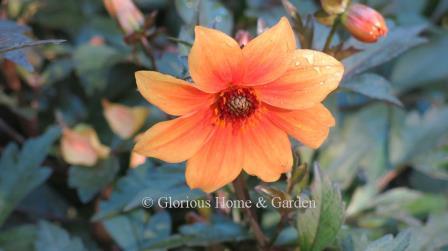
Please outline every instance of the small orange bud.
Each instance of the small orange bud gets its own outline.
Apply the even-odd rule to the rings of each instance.
[[[119,136],[124,139],[128,139],[142,127],[148,115],[148,109],[144,107],[140,106],[136,107],[130,107],[119,104],[108,102],[107,100],[103,100],[104,115],[107,121],[113,132]]]
[[[63,159],[68,163],[74,165],[94,166],[97,162],[99,158],[104,158],[108,156],[110,151],[108,147],[101,144],[95,131],[91,127],[84,125],[79,125],[72,129],[68,128],[64,128],[60,146]]]
[[[104,5],[111,16],[117,18],[120,25],[123,31],[128,35],[129,35],[137,31],[141,30],[144,24],[144,17],[140,10],[136,7],[132,0],[103,0]]]
[[[350,6],[348,10],[342,18],[342,22],[349,32],[357,39],[363,42],[370,43],[375,43],[381,37],[387,35],[388,29],[384,19],[382,15],[375,10],[365,5],[356,3]]]

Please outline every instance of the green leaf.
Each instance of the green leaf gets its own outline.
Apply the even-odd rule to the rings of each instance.
[[[72,59],[70,58],[63,58],[61,59],[57,59],[53,61],[47,66],[42,74],[43,82],[47,86],[59,81],[60,81],[68,77],[71,73],[74,67],[74,63]]]
[[[380,75],[367,73],[367,74],[360,75],[352,78],[342,83],[341,88],[346,89],[361,94],[370,98],[388,102],[394,104],[398,106],[402,106],[402,104],[398,98],[394,96],[392,88],[388,80],[381,76]]]
[[[83,44],[76,49],[73,56],[76,72],[80,78],[83,85],[84,89],[88,95],[93,95],[95,91],[101,91],[106,88],[108,81],[108,76],[112,66],[124,59],[124,56],[118,51],[111,47],[104,45],[97,46],[89,44]]]
[[[119,163],[116,157],[111,156],[110,158],[103,160],[96,165],[92,167],[78,166],[74,166],[70,167],[69,174],[69,178],[68,183],[70,187],[77,189],[78,195],[81,201],[85,203],[91,200],[96,194],[113,181],[116,175],[119,170]]]
[[[184,22],[188,24],[195,24],[197,20],[198,10],[200,1],[198,0],[175,0],[175,5],[177,12],[183,21]]]
[[[410,247],[410,243],[411,237],[415,239],[415,236],[410,229],[405,230],[399,233],[395,238],[390,234],[384,236],[374,241],[370,242],[367,237],[369,234],[369,230],[361,228],[354,228],[352,229],[346,229],[342,234],[340,242],[341,249],[345,251],[385,251],[383,250],[392,251],[402,251],[407,250],[406,247]]]
[[[24,145],[19,153],[18,145],[13,143],[9,144],[4,150],[0,162],[0,225],[2,224],[20,201],[30,192],[45,181],[51,175],[51,169],[40,167],[40,165],[44,160],[48,151],[53,143],[60,135],[60,129],[54,127],[47,130],[45,134],[37,138],[28,140]]]
[[[365,175],[368,180],[375,180],[385,172],[389,168],[386,164],[387,158],[384,147],[387,142],[388,138],[387,130],[388,126],[388,109],[386,105],[382,103],[374,103],[354,113],[344,113],[344,115],[339,117],[338,122],[330,135],[326,145],[320,149],[319,161],[321,165],[325,167],[326,173],[343,189],[348,188],[352,182],[359,173]]]
[[[233,25],[233,16],[232,14],[220,1],[216,0],[200,1],[202,0],[176,0],[175,4],[177,11],[184,22],[189,25],[200,25],[220,30],[228,34],[232,33]]]
[[[26,70],[31,71],[33,70],[32,65],[28,61],[25,54],[21,51],[17,51],[20,49],[46,44],[57,44],[62,42],[65,40],[40,40],[34,41],[29,38],[22,33],[29,32],[29,28],[25,26],[17,24],[14,22],[6,20],[2,20],[0,23],[0,57],[4,57],[8,59],[25,68]]]
[[[9,109],[13,112],[22,117],[30,120],[31,119],[35,117],[37,112],[36,110],[31,108],[32,107],[21,106],[17,95],[11,94],[6,94],[0,87],[0,104],[7,107]]]
[[[177,12],[185,24],[181,28],[178,37],[181,40],[191,43],[193,43],[194,37],[194,30],[195,24],[220,30],[228,34],[231,34],[233,27],[233,15],[219,0],[210,0],[206,1],[198,0],[176,0],[175,4]],[[180,55],[187,56],[191,47],[180,44],[179,49]]]
[[[354,228],[342,228],[339,234],[337,239],[338,247],[340,247],[340,250],[347,251],[365,251],[365,250],[369,243],[366,232],[370,231],[369,230],[358,228],[352,227]]]
[[[356,215],[365,210],[369,207],[369,204],[372,199],[378,194],[378,190],[376,186],[372,184],[368,184],[368,185],[360,187],[357,188],[353,194],[351,198],[351,200],[347,208],[346,213],[347,218]]]
[[[341,194],[338,188],[332,184],[328,177],[323,174],[317,164],[314,169],[314,180],[311,187],[311,198],[316,201],[317,208],[310,208],[302,213],[300,211],[297,218],[297,223],[299,231],[299,244],[302,251],[318,251],[322,250],[334,241],[344,220],[344,205],[341,198]]]
[[[409,245],[411,238],[411,231],[409,230],[405,230],[407,231],[400,232],[395,238],[391,235],[387,235],[369,244],[365,250],[368,251],[382,251],[386,250],[391,251],[405,251],[406,249]]]
[[[26,41],[20,42],[11,43],[13,42],[9,41],[9,43],[0,47],[0,53],[5,53],[11,51],[25,48],[30,47],[48,44],[58,44],[64,42],[65,40],[50,39],[48,40]],[[1,37],[0,37],[1,40],[3,38]]]
[[[184,74],[181,74],[187,72],[181,58],[178,53],[174,53],[166,52],[157,60],[157,65],[158,69],[160,72],[174,76],[183,77]]]
[[[194,30],[193,26],[189,25],[182,25],[179,32],[178,37],[179,40],[185,41],[191,43],[193,43],[194,39]],[[184,44],[180,44],[178,45],[179,51],[179,55],[186,57],[187,57],[191,48],[191,47]]]
[[[216,216],[212,220],[211,224],[205,223],[197,223],[189,225],[185,225],[180,228],[179,231],[182,235],[187,236],[190,238],[193,237],[188,243],[188,245],[193,246],[207,246],[213,243],[218,243],[226,241],[234,241],[243,240],[248,238],[248,234],[241,225],[235,223],[230,220]]]
[[[350,204],[346,212],[347,217],[352,217],[361,213],[364,212],[369,215],[387,220],[394,219],[408,219],[415,221],[413,217],[444,210],[448,204],[447,199],[440,195],[431,194],[409,189],[404,187],[391,189],[383,193],[378,194],[378,190],[373,186],[365,186],[357,189],[352,197]]]
[[[5,251],[26,251],[33,250],[34,242],[36,238],[37,232],[36,226],[32,225],[22,225],[7,230],[0,233],[0,247]]]
[[[24,198],[16,207],[19,212],[26,214],[31,217],[47,217],[49,216],[53,219],[66,219],[69,211],[70,205],[59,191],[55,189],[50,185],[44,183],[35,189]]]
[[[405,114],[401,111],[396,111],[393,116],[394,120],[393,126],[394,136],[391,140],[391,162],[395,165],[400,165],[407,164],[418,158],[420,155],[424,155],[436,147],[446,139],[448,135],[448,107],[442,107],[440,108],[433,108],[425,112],[425,114],[421,115],[416,112]]]
[[[433,178],[438,179],[443,179],[448,180],[448,149],[438,149],[436,146],[436,149],[428,151],[423,154],[419,154],[412,158],[412,166],[416,169]]]
[[[38,24],[44,27],[56,29],[63,30],[72,34],[79,32],[80,26],[87,20],[89,20],[83,12],[82,9],[88,7],[87,2],[82,2],[82,4],[77,0],[65,0],[64,4],[60,4],[60,0],[45,0],[45,8],[40,8],[39,10],[33,18]],[[91,14],[96,13],[90,11]],[[89,6],[90,8],[93,6]]]
[[[146,197],[151,197],[156,204],[157,200],[161,197],[170,196],[173,200],[178,199],[187,199],[192,200],[198,198],[204,194],[198,190],[191,190],[186,186],[185,179],[185,171],[184,167],[180,165],[170,164],[165,165],[155,168],[149,161],[145,164],[140,166],[135,169],[131,169],[126,176],[118,180],[109,200],[100,202],[100,211],[94,216],[94,220],[118,214],[123,211],[128,211],[141,206],[142,199]]]
[[[294,227],[290,226],[283,229],[279,234],[276,240],[275,241],[274,246],[278,246],[297,245],[298,233],[297,229]]]
[[[170,249],[184,246],[188,246],[192,247],[197,246],[209,246],[224,242],[232,242],[241,241],[249,238],[247,231],[240,225],[228,219],[218,215],[214,215],[209,223],[196,223],[188,225],[184,225],[179,228],[179,234],[176,234],[158,242],[149,243],[145,250],[151,250],[163,248],[164,249]]]
[[[402,26],[420,24],[424,23],[429,24],[430,22],[429,18],[424,16],[425,10],[429,5],[426,1],[394,0],[394,4],[388,5],[390,2],[387,0],[368,0],[366,4],[370,6],[379,6],[383,7],[382,12],[387,12],[386,15],[391,14],[394,16],[394,24]],[[431,19],[435,20],[435,16],[432,16]]]
[[[448,72],[446,69],[446,63],[445,59],[448,58],[448,34],[437,38],[421,46],[410,51],[402,56],[395,65],[391,76],[391,80],[396,87],[400,92],[404,92],[414,88],[433,83],[446,81],[448,77]]]
[[[407,251],[435,250],[445,250],[442,248],[448,246],[448,239],[446,238],[446,234],[448,231],[448,224],[446,224],[448,221],[448,213],[438,214],[440,215],[435,214],[430,216],[427,222],[424,226],[420,226],[411,228],[412,236],[410,244],[406,250]]]
[[[84,246],[80,238],[76,237],[72,237],[62,228],[58,226],[48,222],[44,221],[40,221],[38,225],[37,234],[37,239],[35,242],[35,247],[36,251],[85,251],[87,250]]]
[[[401,215],[405,213],[410,214],[424,214],[433,211],[439,210],[443,210],[448,204],[446,199],[442,196],[427,194],[418,191],[405,188],[394,188],[383,193],[371,199],[368,205],[368,208],[372,208],[381,213],[381,215]]]
[[[122,249],[126,251],[139,251],[155,242],[156,243],[169,237],[171,233],[171,219],[169,214],[165,211],[159,212],[151,216],[143,210],[140,209],[135,211],[108,219],[103,222],[107,230]]]
[[[407,50],[420,44],[427,41],[417,35],[425,29],[425,26],[402,27],[398,27],[390,31],[386,38],[375,44],[363,44],[360,42],[353,42],[353,45],[348,45],[365,50],[363,51],[343,60],[345,67],[345,78],[348,79],[355,75],[363,72],[376,66],[378,66],[398,56]]]

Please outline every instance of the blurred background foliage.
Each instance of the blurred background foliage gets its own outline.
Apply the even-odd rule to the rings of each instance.
[[[143,197],[171,196],[175,199],[205,199],[213,196],[233,198],[232,188],[228,187],[212,195],[189,190],[184,181],[184,164],[173,165],[131,154],[135,135],[159,121],[166,120],[168,116],[147,103],[136,90],[134,71],[141,69],[153,69],[188,80],[187,54],[194,39],[193,28],[198,24],[218,29],[232,36],[239,30],[249,31],[253,36],[277,22],[281,16],[290,16],[297,8],[307,25],[313,35],[309,47],[321,51],[330,29],[310,17],[321,8],[319,1],[307,0],[276,1],[272,0],[219,1],[215,0],[135,0],[136,5],[146,17],[143,31],[134,35],[122,30],[116,20],[110,16],[101,0],[2,0],[0,15],[0,251],[95,250],[255,250],[255,242],[247,223],[238,209],[143,209],[140,202]],[[393,250],[448,250],[448,87],[448,0],[365,0],[361,2],[379,10],[386,18],[390,31],[387,37],[374,44],[363,44],[350,37],[347,32],[339,29],[333,42],[334,47],[341,42],[350,56],[343,59],[346,70],[345,77],[339,88],[327,100],[326,104],[337,118],[337,124],[323,147],[315,151],[295,143],[296,165],[292,176],[273,184],[263,184],[251,192],[253,197],[277,194],[310,196],[318,202],[318,209],[280,212],[273,208],[258,210],[262,228],[277,250]],[[250,178],[250,186],[260,185],[258,179]],[[76,153],[78,144],[83,146],[84,152]],[[318,162],[321,168],[308,164]]]

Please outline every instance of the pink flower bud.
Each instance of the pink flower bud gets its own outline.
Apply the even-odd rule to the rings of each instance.
[[[149,111],[146,107],[138,106],[134,107],[130,107],[116,103],[112,103],[106,100],[103,100],[104,115],[112,131],[123,139],[128,139],[138,131],[143,125],[145,121],[148,116]]]
[[[384,36],[388,33],[388,29],[384,19],[382,15],[375,10],[365,5],[361,4],[352,4],[342,18],[342,22],[348,31],[357,39],[363,42],[370,43],[375,43],[380,37]]]
[[[129,35],[137,31],[141,30],[144,24],[144,17],[140,10],[136,7],[132,0],[103,0],[105,6],[107,10],[112,17],[117,18],[120,25],[123,31],[128,35]]]
[[[63,129],[63,133],[61,141],[61,151],[63,159],[68,163],[74,165],[93,166],[97,163],[98,159],[106,158],[109,154],[110,150],[108,147],[101,144],[96,133],[93,128],[85,125],[77,125],[74,129],[66,128]]]

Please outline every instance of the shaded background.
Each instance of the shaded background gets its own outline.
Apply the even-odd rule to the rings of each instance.
[[[104,115],[103,100],[130,106],[144,106],[151,111],[140,131],[170,117],[146,102],[136,90],[134,71],[142,69],[155,69],[180,78],[189,79],[187,57],[195,24],[213,27],[234,36],[238,30],[248,30],[254,37],[263,27],[275,24],[281,16],[289,15],[280,1],[268,0],[225,1],[205,0],[176,1],[142,0],[134,1],[147,17],[146,37],[148,42],[146,47],[124,35],[115,19],[110,16],[100,0],[3,0],[0,13],[0,148],[2,153],[0,164],[0,251],[40,250],[165,250],[169,248],[180,250],[253,250],[255,245],[246,222],[237,209],[144,209],[139,206],[143,197],[208,198],[201,191],[189,191],[184,182],[184,164],[168,165],[152,158],[137,167],[130,165],[133,137],[121,138],[116,135]],[[345,40],[344,48],[356,48],[357,53],[343,60],[347,72],[341,86],[327,99],[326,104],[335,115],[337,122],[324,146],[316,151],[296,144],[296,162],[307,163],[319,162],[322,170],[342,191],[345,213],[337,212],[338,203],[318,212],[328,217],[345,218],[343,228],[308,236],[299,231],[304,224],[333,225],[313,218],[313,223],[303,222],[306,213],[299,210],[281,230],[275,244],[279,250],[320,250],[319,245],[310,248],[303,245],[303,239],[328,240],[327,250],[448,250],[448,213],[447,209],[448,173],[448,67],[448,0],[371,0],[362,1],[381,12],[387,18],[390,34],[376,44],[363,44],[354,40],[342,28],[337,35],[333,45]],[[81,123],[95,129],[101,143],[110,148],[110,153],[91,167],[68,164],[60,154],[61,127],[72,128]],[[274,236],[280,213],[273,208],[259,210],[260,221],[267,235]],[[321,51],[330,28],[315,22],[312,47]],[[320,9],[319,2],[310,0],[291,1],[303,17]],[[297,193],[313,194],[308,185],[316,174],[309,167]],[[22,44],[32,46],[44,39],[65,39],[41,46],[15,50],[8,50]],[[228,187],[213,196],[233,197],[232,188]],[[272,187],[283,189],[286,182],[284,178]],[[260,182],[252,177],[249,181],[251,188]],[[262,195],[251,189],[254,197]],[[336,190],[327,183],[329,191]],[[396,237],[384,235],[401,233]]]

